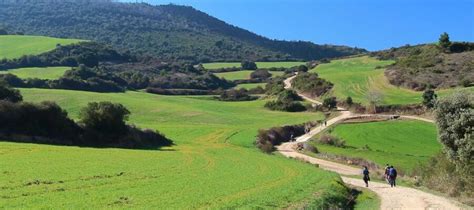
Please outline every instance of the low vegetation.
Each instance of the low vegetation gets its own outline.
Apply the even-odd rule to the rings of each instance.
[[[307,122],[307,123],[295,125],[291,125],[279,127],[273,127],[269,129],[262,129],[258,131],[256,142],[257,147],[264,152],[269,153],[275,151],[275,146],[281,144],[281,143],[290,141],[298,136],[305,134],[305,129],[308,125],[315,125],[311,122]]]
[[[295,91],[291,90],[282,90],[284,91],[280,92],[276,100],[272,101],[268,101],[265,105],[265,107],[271,110],[279,111],[294,112],[298,112],[305,111],[306,107],[301,103],[302,99]]]
[[[248,90],[244,89],[230,89],[232,90],[223,91],[219,97],[218,98],[219,100],[224,101],[247,101],[259,99],[257,98],[259,97],[250,95]]]
[[[292,87],[303,93],[308,95],[311,97],[318,97],[328,92],[333,86],[333,84],[325,80],[320,78],[317,73],[299,73],[292,81]]]

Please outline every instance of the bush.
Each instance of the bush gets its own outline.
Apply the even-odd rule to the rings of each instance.
[[[218,99],[222,101],[246,101],[255,100],[259,97],[249,95],[248,91],[247,90],[242,88],[242,89],[237,90],[233,89],[229,90],[223,92]]]
[[[283,91],[285,90],[284,79],[285,78],[279,77],[275,78],[274,78],[267,83],[265,87],[266,93],[268,95],[273,95],[271,96],[277,95]]]
[[[265,104],[265,107],[271,110],[278,111],[297,112],[305,111],[306,109],[306,107],[302,104],[299,102],[289,101],[291,102],[285,102],[277,100],[278,101],[270,101]]]
[[[278,98],[279,101],[286,102],[299,101],[303,101],[303,98],[298,95],[295,91],[291,90],[283,90],[283,91],[279,93]]]
[[[247,70],[256,70],[257,68],[257,66],[255,62],[247,61],[243,61],[241,64],[242,69]]]
[[[254,79],[259,79],[264,80],[269,78],[273,75],[266,70],[260,69],[257,70],[253,71],[250,75],[251,78]]]
[[[14,103],[19,102],[23,100],[22,96],[18,90],[6,87],[2,85],[0,85],[0,101],[3,100],[9,101]]]
[[[323,102],[323,106],[329,109],[332,109],[337,108],[337,101],[336,97],[327,97],[329,98],[325,98]]]
[[[292,86],[296,89],[306,94],[310,94],[310,96],[320,96],[328,92],[333,86],[333,84],[321,78],[319,78],[318,74],[314,73],[301,73],[296,76],[292,82]]]
[[[306,123],[304,124],[294,125],[279,127],[274,127],[266,130],[262,129],[258,131],[256,142],[256,146],[263,151],[267,153],[273,152],[275,150],[274,146],[290,140],[292,136],[295,137],[305,134],[305,127]],[[312,124],[314,123],[309,123]]]
[[[344,148],[346,143],[345,141],[337,137],[331,135],[325,134],[326,135],[322,135],[319,139],[318,142],[322,144],[331,145],[331,146],[340,147]]]

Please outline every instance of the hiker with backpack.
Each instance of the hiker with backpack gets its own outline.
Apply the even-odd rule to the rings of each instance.
[[[368,187],[368,183],[370,180],[369,171],[367,167],[368,166],[364,166],[363,173],[363,181],[365,182],[366,186],[367,187]]]
[[[389,174],[389,178],[391,187],[396,187],[396,183],[397,173],[396,169],[392,166],[390,166]]]

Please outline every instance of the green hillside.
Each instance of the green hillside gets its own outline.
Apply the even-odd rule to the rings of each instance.
[[[253,71],[251,70],[241,70],[243,71],[238,71],[219,73],[213,73],[217,76],[221,78],[224,78],[228,80],[239,80],[250,79],[250,76]],[[270,71],[270,72],[272,75],[272,77],[279,76],[283,75],[285,73],[281,71]]]
[[[338,176],[300,162],[273,155],[266,155],[255,149],[253,143],[258,128],[265,128],[277,125],[298,123],[323,118],[319,113],[289,113],[268,111],[262,107],[265,101],[239,102],[229,103],[212,100],[208,97],[177,97],[161,96],[138,92],[104,94],[76,91],[32,89],[20,89],[26,101],[36,102],[46,100],[56,101],[70,113],[72,117],[77,118],[79,109],[91,101],[109,101],[122,103],[132,111],[130,122],[142,127],[158,129],[176,142],[177,146],[156,151],[81,148],[10,143],[0,143],[1,163],[0,184],[4,190],[0,191],[0,206],[10,208],[49,208],[61,206],[76,208],[138,208],[142,207],[155,208],[213,208],[252,207],[275,208],[287,207],[296,203],[320,202],[328,192],[333,192]]]
[[[46,79],[51,80],[58,79],[62,76],[63,76],[66,71],[71,69],[71,67],[46,67],[40,68],[34,67],[32,68],[25,68],[13,69],[6,71],[0,71],[0,75],[1,74],[9,73],[15,75],[20,78],[24,79],[33,78],[42,79]]]
[[[24,55],[35,55],[49,51],[55,49],[58,44],[63,45],[67,45],[84,41],[77,39],[63,39],[50,37],[38,36],[11,35],[10,35],[0,35],[0,59],[5,58],[9,59],[14,58],[18,58]]]
[[[383,104],[407,104],[420,103],[422,99],[422,92],[394,86],[390,84],[384,74],[384,66],[391,64],[394,61],[383,61],[367,56],[334,60],[329,63],[319,65],[311,71],[319,74],[321,78],[323,78],[334,84],[334,88],[331,90],[330,94],[340,99],[344,99],[351,96],[355,102],[360,102],[364,104],[368,103],[366,96],[369,91],[376,91],[382,94],[384,99]],[[446,89],[436,91],[439,96],[443,96],[458,90],[460,89]],[[474,87],[473,87],[463,89],[474,90]]]
[[[429,158],[441,151],[441,145],[437,140],[437,133],[435,124],[419,121],[400,120],[396,121],[361,123],[340,124],[334,127],[330,135],[338,137],[346,141],[346,148],[336,147],[315,143],[320,152],[346,156],[362,158],[376,163],[381,167],[388,163],[406,172],[410,172],[421,163],[426,163]],[[313,138],[318,139],[320,135]]]
[[[217,61],[268,60],[278,60],[299,59],[306,60],[344,56],[367,52],[366,50],[344,46],[326,45],[318,45],[310,42],[300,41],[285,41],[273,40],[229,24],[191,7],[174,5],[163,5],[155,6],[143,3],[121,3],[113,1],[14,1],[1,1],[0,6],[0,22],[13,32],[20,31],[25,33],[58,37],[72,37],[107,43],[121,50],[129,50],[135,53],[150,55],[172,60],[187,60],[205,62]]]

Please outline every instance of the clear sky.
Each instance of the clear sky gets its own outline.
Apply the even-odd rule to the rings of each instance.
[[[416,44],[437,41],[439,34],[445,31],[449,33],[451,40],[468,41],[474,41],[474,0],[354,0],[142,0],[154,4],[166,4],[171,3],[181,5],[188,5],[205,12],[226,22],[273,39],[296,40],[305,40],[320,44],[337,44],[361,47],[370,50],[378,50],[406,44]]]

